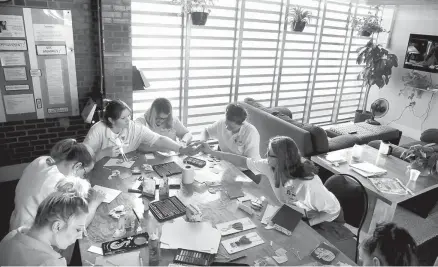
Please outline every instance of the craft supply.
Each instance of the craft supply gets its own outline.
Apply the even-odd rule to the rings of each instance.
[[[202,217],[202,213],[200,209],[196,206],[192,204],[189,204],[187,207],[186,213],[186,217],[188,221],[193,222],[197,222],[201,221]]]
[[[155,159],[155,157],[153,153],[146,153],[145,156],[146,159],[149,160]]]
[[[291,235],[294,230],[298,224],[301,220],[302,216],[302,214],[294,209],[287,205],[283,205],[276,213],[272,218],[271,220],[274,224],[275,229],[288,235]]]
[[[340,252],[335,249],[324,243],[321,243],[319,246],[312,251],[311,256],[312,257],[319,262],[324,265],[330,265],[334,260],[339,253]]]
[[[181,248],[185,249],[205,252],[213,254],[217,253],[220,245],[221,235],[219,231],[215,228],[213,228],[210,222],[199,222],[195,223],[191,222],[187,222],[182,218],[178,218],[172,222],[168,222],[163,225],[161,240],[161,249],[176,249]]]
[[[192,184],[194,182],[195,172],[194,168],[193,167],[189,165],[185,165],[182,172],[182,182],[185,184]]]
[[[230,199],[234,199],[236,198],[243,197],[244,195],[244,194],[241,188],[237,187],[229,187],[231,188],[227,188],[226,192]]]
[[[234,253],[242,251],[264,243],[264,241],[256,232],[253,232],[243,235],[237,237],[222,241],[221,243],[229,254],[234,254]]]
[[[99,255],[103,255],[103,251],[101,247],[94,246],[90,246],[90,249],[89,247],[88,252],[94,253]]]
[[[195,265],[196,266],[210,266],[213,261],[216,255],[212,254],[198,251],[182,249],[178,249],[173,261],[175,263],[187,264],[187,265],[191,266]]]
[[[251,219],[246,217],[246,218],[239,219],[223,223],[217,224],[216,227],[221,233],[222,236],[224,236],[252,229],[256,228],[256,226],[252,221]]]
[[[170,176],[183,173],[182,172],[182,169],[174,162],[170,162],[161,164],[154,165],[152,166],[153,170],[161,177],[166,176]]]
[[[147,214],[149,212],[150,202],[147,198],[143,197],[142,200],[142,201],[144,208],[144,214]]]
[[[142,183],[142,192],[147,196],[153,198],[155,198],[156,182],[153,178],[145,178]]]
[[[107,203],[111,203],[121,192],[122,191],[110,188],[104,187],[98,185],[94,185],[93,188],[94,190],[99,191],[99,190],[103,192],[105,194],[105,198],[104,198],[103,202]]]
[[[133,175],[134,174],[140,174],[141,172],[140,168],[137,166],[135,168],[134,166],[131,170]]]
[[[137,234],[132,236],[119,239],[103,243],[102,246],[103,254],[104,256],[109,255],[122,253],[137,249],[143,247],[147,245],[149,236],[148,233],[140,233],[142,234]]]
[[[266,209],[261,220],[261,223],[266,225],[267,224],[271,221],[272,218],[278,210],[280,208],[277,206],[275,206],[268,204]]]
[[[151,165],[147,164],[142,164],[143,171],[146,173],[152,172],[154,171]]]
[[[251,215],[255,214],[254,213],[254,210],[250,207],[242,203],[239,203],[238,206],[239,209],[241,209],[247,213]]]
[[[187,164],[189,164],[199,168],[203,168],[206,164],[206,161],[196,158],[192,157],[188,156],[190,157],[186,157],[183,162]]]
[[[173,219],[182,216],[186,214],[186,206],[175,196],[173,196],[159,201],[153,202],[149,204],[150,209],[155,218],[160,222],[161,222]]]
[[[168,179],[166,175],[165,174],[160,182],[159,195],[159,199],[161,200],[165,199],[169,197],[169,188]]]
[[[125,161],[115,158],[110,158],[104,166],[108,167],[115,166],[113,167],[118,167],[131,168],[135,161]]]
[[[119,219],[122,216],[126,214],[125,208],[124,205],[120,205],[116,207],[111,210],[110,211],[108,214],[115,219]]]
[[[158,266],[160,261],[160,244],[158,231],[154,231],[156,232],[152,233],[149,241],[149,266]]]

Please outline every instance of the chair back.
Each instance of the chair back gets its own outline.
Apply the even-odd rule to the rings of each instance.
[[[357,238],[356,245],[356,253],[355,262],[358,263],[358,254],[359,238],[361,230],[368,212],[368,195],[366,189],[358,179],[348,174],[338,174],[330,177],[324,184],[328,190],[334,194],[340,203],[343,213],[345,222],[350,225],[358,229],[356,237]]]

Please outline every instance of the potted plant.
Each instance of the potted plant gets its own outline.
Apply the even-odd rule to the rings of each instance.
[[[357,110],[354,121],[355,123],[364,121],[371,118],[372,116],[371,112],[366,111],[368,97],[370,89],[373,85],[377,85],[379,89],[388,84],[391,76],[393,67],[398,67],[398,59],[395,54],[391,54],[385,49],[379,45],[374,43],[371,39],[365,46],[361,47],[357,50],[358,54],[357,61],[356,61],[358,65],[365,63],[363,70],[358,74],[357,79],[359,80],[363,80],[363,84],[366,88],[362,110]]]
[[[420,171],[422,176],[433,174],[438,172],[437,166],[438,156],[438,152],[434,150],[434,149],[431,145],[424,145],[426,146],[418,145],[412,146],[401,155],[402,159],[410,162],[409,168],[415,169]]]
[[[310,23],[311,16],[311,12],[305,10],[298,6],[294,7],[289,10],[288,18],[288,22],[292,24],[291,25],[292,30],[298,32],[302,32],[304,29],[307,23]]]
[[[214,4],[214,0],[172,0],[172,3],[175,4],[181,5],[182,9],[182,11],[186,14],[191,14],[192,24],[195,25],[205,25],[209,14],[211,11],[211,9],[207,7],[215,5]]]
[[[368,12],[368,15],[364,17],[354,17],[352,20],[352,27],[357,31],[359,35],[368,37],[372,35],[371,34],[375,33],[379,33],[385,31],[379,23],[380,19],[377,15],[374,15],[370,12]]]

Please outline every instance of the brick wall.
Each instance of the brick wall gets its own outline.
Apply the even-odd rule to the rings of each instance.
[[[81,117],[68,117],[70,118],[17,121],[12,122],[0,123],[0,166],[29,162],[41,155],[47,154],[55,142],[61,139],[70,137],[82,140],[88,131],[88,127],[83,121]],[[97,10],[96,1],[92,0],[58,0],[48,1],[38,0],[14,0],[1,6],[14,6],[59,9],[68,9],[72,10],[73,29],[75,50],[76,67],[78,91],[81,110],[85,100],[93,88],[99,88],[98,30],[97,25]]]

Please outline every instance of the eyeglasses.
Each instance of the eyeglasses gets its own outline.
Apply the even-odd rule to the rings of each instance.
[[[164,118],[163,118],[159,116],[157,116],[156,119],[158,121],[164,121],[168,119],[168,116]]]
[[[85,164],[82,164],[83,172],[83,177],[84,179],[88,179],[88,173],[85,168],[84,165]]]

